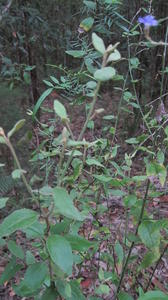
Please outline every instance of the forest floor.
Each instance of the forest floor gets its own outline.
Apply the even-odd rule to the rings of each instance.
[[[81,287],[84,293],[88,297],[95,296],[94,291],[99,286],[100,282],[98,275],[100,268],[112,276],[111,280],[107,281],[110,289],[110,295],[102,297],[97,296],[99,299],[112,300],[115,292],[115,286],[112,281],[115,281],[114,274],[110,274],[110,265],[108,260],[111,256],[114,259],[116,272],[119,276],[121,273],[121,265],[117,262],[114,248],[114,244],[117,239],[123,245],[126,222],[126,218],[125,209],[123,204],[122,197],[112,196],[108,199],[101,198],[101,204],[104,208],[103,212],[98,214],[84,224],[80,231],[85,238],[91,240],[98,238],[100,243],[98,250],[91,259],[86,258],[81,266],[74,268],[74,278],[82,278]],[[31,125],[30,118],[26,115],[25,111],[22,107],[24,91],[19,90],[15,92],[7,92],[4,86],[1,90],[0,101],[1,108],[0,113],[0,125],[7,131],[20,119],[26,118],[27,124],[23,131],[16,137],[16,142],[21,138],[25,129],[27,130],[31,129]],[[130,292],[135,298],[135,291],[137,291],[137,285],[143,288],[146,286],[147,280],[152,272],[152,267],[148,269],[147,273],[143,271],[136,275],[137,264],[132,264],[123,284],[124,290]],[[151,285],[151,289],[159,289],[166,293],[168,290],[168,257],[164,256],[161,260],[153,277]],[[165,195],[154,198],[149,197],[148,208],[149,212],[153,214],[156,218],[168,218],[168,195]],[[76,108],[65,103],[68,113],[71,117],[71,128],[77,138],[85,118],[85,114],[84,105]],[[116,115],[117,111],[118,101],[117,95],[111,95],[108,93],[102,96],[96,108],[105,108],[105,114],[112,114]],[[118,160],[122,161],[124,153],[129,150],[127,145],[123,141],[126,130],[126,124],[128,120],[121,118],[119,123],[118,130],[119,133],[115,142],[123,145],[120,151]],[[16,296],[9,281],[4,286],[0,288],[0,300],[10,300],[23,299]],[[31,144],[30,148],[26,146],[22,145],[18,153],[23,169],[27,169],[30,165],[28,161],[30,157],[29,151],[33,147]],[[0,251],[1,260],[0,261],[0,274],[2,273],[7,262],[7,258],[8,250],[5,248]],[[143,156],[139,155],[134,164],[134,175],[142,174],[142,162]],[[9,206],[12,211],[12,205],[19,206],[21,202],[17,200],[19,196],[18,190],[11,190],[9,194],[13,199]],[[95,120],[95,128],[94,135],[98,137],[102,136],[101,128],[102,126],[102,115]],[[139,262],[145,252],[145,248],[139,245],[135,245],[133,252],[134,256],[139,257]],[[25,242],[24,235],[18,232],[17,237],[17,241],[25,249],[30,247],[32,251],[31,246]],[[48,113],[42,111],[41,120],[42,123],[48,122],[51,117]],[[44,104],[44,108],[52,108],[53,104],[53,98],[51,97]],[[86,140],[92,140],[92,131],[88,130],[85,136]],[[0,158],[2,162],[8,159],[4,155],[3,150],[0,154]],[[133,224],[131,221],[128,226],[131,233],[134,229]],[[62,129],[59,125],[55,132],[56,135],[60,133]],[[144,196],[145,186],[142,186],[139,192]],[[39,258],[37,253],[33,253],[38,260]],[[12,162],[10,161],[9,165],[12,169]],[[1,213],[7,214],[7,210]],[[24,298],[29,300],[32,298]]]

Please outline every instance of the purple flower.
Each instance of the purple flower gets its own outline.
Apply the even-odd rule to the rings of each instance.
[[[144,24],[145,27],[156,26],[158,25],[158,21],[154,18],[155,17],[151,15],[147,15],[144,17],[139,17],[138,20],[139,23]]]
[[[79,26],[78,29],[78,33],[81,34],[85,32],[84,29]]]

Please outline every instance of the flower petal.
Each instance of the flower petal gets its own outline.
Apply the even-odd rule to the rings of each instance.
[[[158,25],[158,21],[156,20],[154,16],[150,15],[145,15],[147,16],[141,17],[138,18],[138,22],[145,25],[145,27],[156,26]]]

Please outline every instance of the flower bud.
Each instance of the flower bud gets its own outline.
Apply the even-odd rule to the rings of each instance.
[[[4,131],[2,127],[0,127],[0,136],[5,136],[5,135]]]
[[[96,109],[95,112],[96,114],[100,114],[104,112],[104,108],[99,108],[101,109]]]
[[[67,127],[64,127],[62,133],[62,140],[63,144],[66,144],[67,140],[68,132],[66,128]]]

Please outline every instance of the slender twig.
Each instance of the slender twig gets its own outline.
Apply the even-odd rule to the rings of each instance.
[[[117,129],[120,115],[121,109],[121,107],[122,103],[125,90],[128,77],[129,72],[127,72],[126,77],[124,81],[123,88],[122,87],[122,92],[119,103],[117,111],[117,114],[114,127],[114,133],[112,141],[112,145],[113,145],[115,140],[116,134]]]
[[[94,94],[93,100],[91,106],[86,120],[82,129],[78,138],[78,141],[81,141],[86,130],[88,123],[90,120],[90,118],[92,114],[97,100],[98,94],[100,89],[101,81],[98,81]],[[69,157],[64,170],[63,170],[60,180],[61,182],[64,177],[70,165],[73,158],[74,150],[71,153],[71,155]]]
[[[32,190],[29,184],[28,183],[26,178],[21,167],[20,163],[18,159],[15,151],[13,146],[9,140],[10,139],[6,139],[7,146],[8,146],[15,161],[18,168],[21,172],[21,177],[29,194],[30,194],[33,199],[34,197],[34,195]]]
[[[59,187],[61,183],[61,171],[64,158],[66,146],[67,145],[67,141],[66,136],[64,137],[63,135],[63,141],[62,139],[63,144],[63,148],[60,154],[60,157],[58,165],[58,174],[57,183]]]
[[[119,282],[117,289],[116,296],[119,292],[124,278],[126,272],[130,257],[135,244],[134,240],[131,244],[126,260],[124,265],[122,271]],[[145,206],[147,199],[150,183],[150,180],[148,179],[147,183],[146,190],[143,201],[140,214],[138,223],[136,228],[135,235],[136,236],[138,235],[138,231],[139,227],[141,224],[143,217]]]
[[[80,134],[78,139],[79,141],[82,140],[84,134],[87,127],[88,123],[89,122],[95,106],[97,100],[98,94],[100,89],[101,81],[98,81],[97,86],[94,93],[93,101],[92,101],[90,109],[86,120]]]
[[[87,126],[90,120],[95,107],[95,105],[97,101],[100,88],[101,84],[101,80],[99,80],[95,89],[93,98],[86,120],[80,133],[78,139],[78,141],[81,141],[83,138],[85,132],[87,128]],[[108,57],[117,47],[119,43],[116,43],[114,46],[110,45],[106,50],[104,54],[102,64],[102,68],[104,68],[106,66]],[[70,165],[73,158],[74,150],[71,153],[67,162],[65,168],[62,173],[60,180],[60,182],[61,182],[65,175]]]
[[[4,142],[8,148],[9,148],[18,168],[20,171],[21,177],[29,194],[30,194],[33,199],[34,197],[34,195],[32,190],[29,184],[28,183],[26,178],[24,174],[23,173],[23,169],[21,167],[19,160],[17,156],[14,148],[11,142],[10,141],[9,137],[5,135],[5,133],[2,127],[0,127],[0,137],[3,137],[4,141]]]
[[[129,37],[127,37],[128,45],[128,54],[129,70],[130,76],[132,83],[135,96],[137,104],[138,104],[141,115],[144,122],[151,136],[152,134],[152,133],[150,128],[146,120],[142,109],[140,104],[136,90],[136,89],[133,76],[131,65],[130,60],[131,62],[131,51],[130,46]],[[152,137],[153,139],[153,136]]]
[[[150,277],[148,281],[147,285],[145,289],[145,291],[146,293],[151,284],[152,280],[152,279],[159,264],[164,255],[168,248],[168,244],[167,243],[165,247],[164,247],[163,251],[160,256],[156,264]]]
[[[162,99],[161,98],[161,96],[158,97],[145,105],[145,106],[149,106],[158,100]],[[167,92],[163,94],[162,97],[167,96],[168,94],[168,92]]]
[[[153,40],[152,41],[152,37],[151,39],[149,32],[150,34],[150,27],[146,27],[144,30],[145,37],[152,45],[159,46],[168,46],[168,43],[166,42],[161,41],[157,42]]]
[[[70,127],[69,120],[68,122],[66,119],[65,124],[69,132],[72,139],[75,140],[73,133]]]

